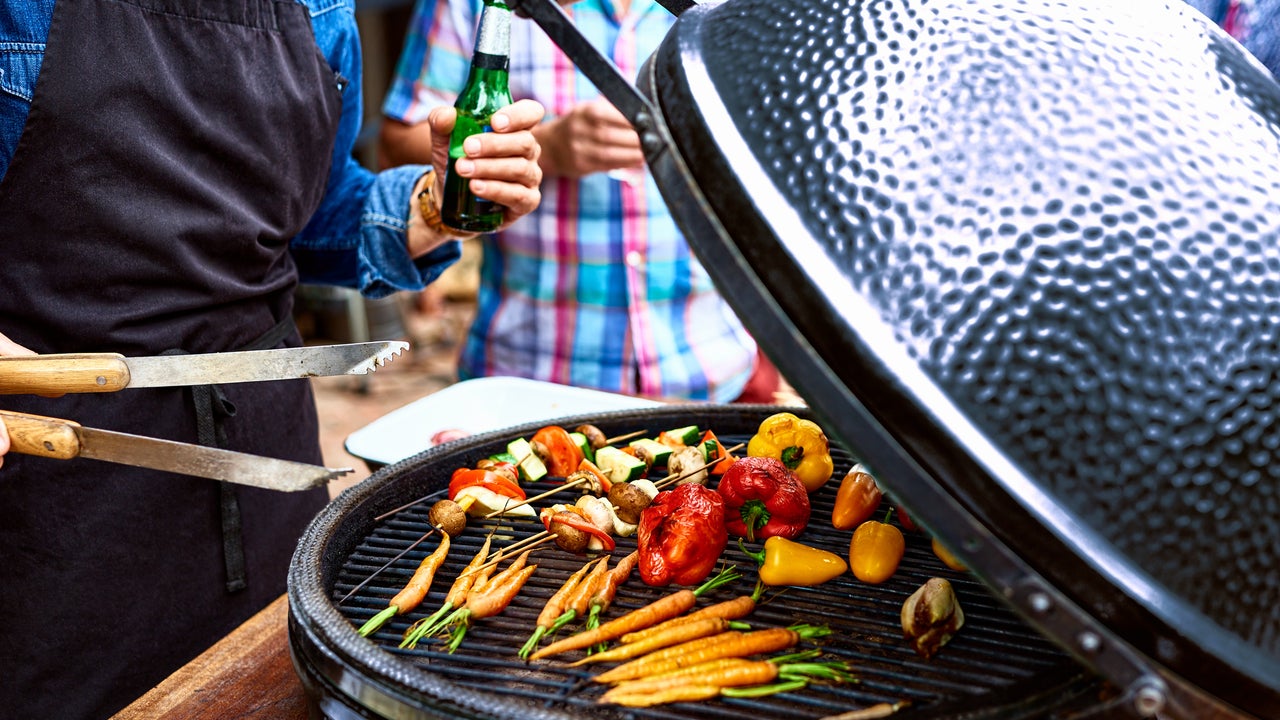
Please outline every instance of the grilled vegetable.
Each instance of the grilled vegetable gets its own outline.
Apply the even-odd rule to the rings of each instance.
[[[744,553],[754,558],[760,564],[759,577],[762,583],[773,586],[780,585],[811,586],[821,584],[841,575],[848,570],[848,566],[844,559],[834,553],[795,542],[776,535],[765,541],[763,550],[757,553],[748,551],[740,540],[739,545]]]
[[[592,563],[587,562],[567,579],[563,585],[548,600],[537,619],[535,631],[517,654],[522,659],[527,659],[537,646],[543,636],[551,630],[552,625],[564,611],[567,599],[586,574]]]
[[[446,558],[450,544],[450,534],[442,531],[439,545],[436,550],[423,559],[404,588],[388,602],[388,607],[374,616],[360,627],[358,632],[362,636],[367,636],[377,631],[393,616],[403,614],[416,608],[426,596],[436,573]]]
[[[522,438],[519,438],[507,444],[507,452],[519,469],[520,476],[527,482],[536,482],[546,477],[548,471],[542,460],[538,457],[529,441]]]
[[[967,571],[967,567],[935,536],[931,541],[932,550],[941,561],[951,569],[963,572]]]
[[[588,458],[583,458],[577,469],[566,478],[566,483],[571,483],[577,481],[584,481],[586,491],[596,494],[608,493],[614,485],[605,473]]]
[[[632,552],[617,563],[615,567],[609,571],[594,590],[589,603],[588,617],[584,628],[590,630],[599,626],[599,617],[611,604],[616,594],[618,587],[626,581],[638,562],[638,552]]]
[[[851,537],[849,556],[849,564],[855,576],[864,582],[878,584],[890,578],[895,572],[905,552],[905,540],[900,530],[887,522],[893,511],[891,508],[886,514],[884,522],[869,520],[859,525]]]
[[[641,479],[647,470],[647,466],[644,461],[633,455],[629,454],[618,448],[609,446],[596,450],[596,464],[608,477],[612,484],[623,483]]]
[[[588,656],[571,664],[571,667],[590,663],[629,660],[659,649],[685,642],[721,633],[729,629],[731,621],[715,617],[704,617],[693,621],[671,626],[662,632],[653,634],[641,641],[619,645],[611,649]]]
[[[532,659],[536,660],[569,651],[583,649],[601,642],[607,642],[629,633],[641,630],[686,612],[693,606],[700,595],[740,577],[733,569],[723,571],[695,590],[683,589],[610,621],[594,629],[557,641],[533,654]]]
[[[710,465],[709,472],[713,475],[723,475],[735,461],[734,456],[728,452],[711,430],[706,430],[699,441],[699,445],[702,450],[705,462]]]
[[[581,448],[563,427],[553,425],[544,427],[537,431],[530,440],[533,451],[544,463],[549,474],[563,478],[573,473],[585,457]]]
[[[552,633],[575,619],[586,616],[589,611],[591,599],[607,575],[608,571],[608,556],[597,560],[590,573],[566,599],[564,612],[553,624],[551,629]]]
[[[692,484],[705,485],[709,477],[707,466],[701,450],[697,447],[688,446],[674,450],[671,456],[668,460],[667,467],[670,474],[680,476],[677,485]]]
[[[808,625],[799,625],[786,628],[772,628],[748,632],[729,631],[668,647],[620,665],[594,677],[593,682],[611,684],[675,670],[722,658],[741,657],[778,651],[794,646],[801,640],[825,636],[831,632],[828,628]]]
[[[634,525],[638,525],[641,513],[651,504],[653,498],[641,489],[641,483],[646,481],[635,481],[637,482],[615,484],[608,490],[608,501],[613,505],[617,517],[624,522]]]
[[[882,492],[875,479],[862,463],[856,463],[844,477],[838,489],[832,512],[832,525],[837,530],[851,530],[871,517],[878,508],[882,500]]]
[[[810,494],[821,487],[831,478],[834,468],[828,438],[817,424],[783,411],[763,420],[756,433],[748,442],[747,454],[751,456],[776,458],[793,471]]]
[[[467,523],[467,516],[465,510],[456,502],[447,499],[443,499],[436,502],[429,511],[428,517],[429,523],[451,537],[457,537],[465,530]]]
[[[407,629],[399,648],[414,648],[422,638],[434,633],[439,623],[451,610],[464,602],[468,593],[475,582],[482,577],[483,572],[472,572],[486,562],[491,542],[492,536],[489,536],[475,556],[455,580],[441,607],[431,615],[414,623]]]
[[[658,494],[651,505],[643,511],[637,535],[640,574],[643,581],[650,586],[663,586],[671,583],[691,585],[702,581],[710,574],[727,542],[724,514],[724,502],[719,494],[700,485],[688,484]]]
[[[478,581],[468,593],[464,605],[454,612],[444,621],[443,626],[453,625],[453,629],[450,634],[450,641],[446,647],[447,651],[452,654],[461,643],[471,622],[477,619],[481,619],[499,614],[508,606],[538,566],[525,564],[531,551],[526,550],[507,568],[482,583]]]
[[[815,678],[837,682],[855,680],[845,662],[795,662],[781,658],[766,660],[750,660],[743,658],[723,658],[674,671],[616,685],[599,700],[634,707],[646,707],[669,702],[714,697],[724,688],[760,686],[780,678],[790,683]],[[707,688],[715,689],[717,693],[709,694]]]
[[[964,624],[964,615],[950,583],[945,578],[930,578],[905,601],[901,611],[901,622],[905,638],[910,640],[917,653],[925,658],[932,657]]]
[[[710,605],[670,619],[644,630],[626,634],[620,638],[620,642],[625,643],[639,642],[654,634],[665,631],[673,626],[707,617],[717,617],[732,621],[745,617],[754,611],[764,587],[763,583],[757,583],[753,593]]]
[[[542,519],[547,530],[556,536],[557,545],[568,552],[580,553],[590,549],[601,549],[610,553],[617,545],[609,533],[589,520],[575,508],[566,508],[556,511],[543,510]],[[591,542],[594,538],[599,547],[591,548]]]
[[[594,425],[588,424],[584,424],[576,427],[574,432],[582,434],[587,440],[593,451],[597,450],[608,445],[608,439],[604,432]]]
[[[724,500],[727,532],[753,542],[758,537],[764,539],[774,537],[794,538],[802,532],[809,522],[810,504],[807,489],[780,460],[770,457],[746,457],[732,464],[724,474],[717,487],[717,491]]]

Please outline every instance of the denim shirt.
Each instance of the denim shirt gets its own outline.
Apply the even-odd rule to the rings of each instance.
[[[398,290],[420,290],[460,256],[459,243],[451,242],[415,261],[404,248],[412,187],[427,168],[419,165],[398,167],[376,174],[362,167],[351,155],[362,120],[361,51],[353,0],[298,0],[308,8],[317,45],[333,70],[348,81],[343,94],[343,104],[325,196],[309,223],[290,245],[302,281],[358,288],[369,297],[380,297]],[[30,107],[40,69],[55,0],[26,0],[0,3],[0,182],[12,159]]]

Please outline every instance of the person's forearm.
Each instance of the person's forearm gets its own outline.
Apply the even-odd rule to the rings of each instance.
[[[384,117],[380,130],[378,160],[380,168],[385,168],[408,164],[427,164],[431,163],[432,143],[430,126],[426,122],[410,125],[394,119]]]

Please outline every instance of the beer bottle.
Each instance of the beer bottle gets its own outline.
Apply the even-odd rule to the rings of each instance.
[[[469,188],[469,180],[455,173],[455,161],[464,156],[463,141],[471,135],[490,131],[489,121],[495,111],[511,103],[512,99],[508,88],[511,9],[501,0],[484,0],[475,47],[466,84],[456,100],[457,120],[451,136],[441,216],[445,225],[468,232],[492,232],[502,223],[504,207],[494,202],[476,197]]]

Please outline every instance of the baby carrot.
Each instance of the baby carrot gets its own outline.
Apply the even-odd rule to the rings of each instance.
[[[537,566],[525,566],[531,550],[526,550],[504,570],[495,575],[482,586],[478,585],[472,587],[463,606],[454,612],[441,623],[442,627],[451,625],[455,626],[446,650],[450,653],[454,652],[465,636],[467,628],[473,618],[489,617],[500,613],[518,593]]]
[[[791,647],[801,640],[830,634],[828,628],[801,625],[791,628],[772,628],[744,633],[729,631],[668,647],[620,665],[593,678],[598,683],[611,684],[678,669],[725,657],[744,657],[755,654],[772,652]]]
[[[638,562],[639,552],[635,551],[619,561],[613,569],[603,579],[590,600],[590,606],[588,618],[585,624],[585,629],[593,629],[599,625],[599,616],[612,602],[619,586],[625,582]]]
[[[488,536],[475,556],[455,580],[442,606],[430,616],[421,619],[414,623],[407,629],[399,647],[413,649],[423,637],[435,632],[440,620],[444,617],[455,607],[463,603],[467,595],[477,578],[477,574],[470,571],[486,562],[492,536]]]
[[[531,656],[535,660],[564,652],[586,648],[598,643],[612,640],[630,632],[637,631],[688,611],[701,593],[738,578],[738,574],[733,569],[726,569],[696,590],[682,589],[593,629],[565,638],[543,648]]]
[[[708,617],[717,617],[732,621],[745,617],[754,611],[764,587],[763,583],[758,583],[752,594],[720,602],[671,619],[641,631],[622,636],[619,641],[625,644],[640,642],[654,634],[665,632],[671,627]]]
[[[778,665],[767,661],[740,660],[735,663],[722,665],[713,669],[707,667],[700,676],[689,676],[674,680],[668,677],[666,683],[652,683],[645,681],[620,684],[609,690],[600,698],[600,702],[608,702],[633,707],[644,707],[673,702],[705,699],[717,696],[721,688],[766,684],[775,680],[779,673]],[[715,691],[708,694],[708,689]]]
[[[388,607],[369,619],[358,631],[361,636],[367,636],[378,630],[393,616],[406,613],[418,606],[426,596],[437,570],[443,563],[448,553],[450,540],[448,533],[442,533],[439,545],[435,551],[423,559],[405,587],[388,602]]]
[[[567,598],[577,586],[592,564],[588,562],[566,580],[564,584],[549,598],[543,609],[537,618],[535,630],[518,653],[519,658],[527,659],[540,642],[542,637],[549,631],[553,623],[563,612]]]
[[[593,654],[571,664],[574,667],[589,663],[629,660],[659,649],[721,633],[728,629],[729,621],[722,618],[705,617],[700,619],[670,627],[667,632],[652,635],[643,641],[620,645],[609,650]]]

